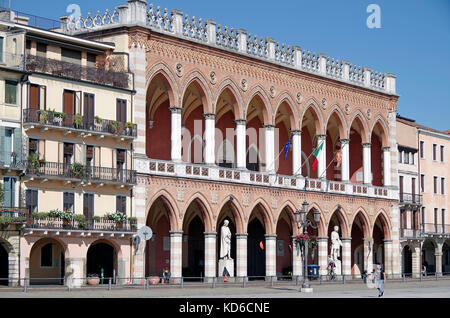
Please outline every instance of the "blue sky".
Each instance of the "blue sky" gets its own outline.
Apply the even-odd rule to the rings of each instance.
[[[249,32],[258,36],[271,37],[282,43],[299,46],[317,53],[324,53],[335,58],[348,60],[353,64],[370,67],[374,70],[397,74],[397,92],[400,96],[398,104],[398,111],[402,116],[414,119],[419,123],[440,130],[450,130],[450,0],[444,0],[344,0],[322,0],[318,1],[304,0],[229,0],[225,1],[203,0],[188,1],[184,0],[165,0],[149,1],[164,8],[179,9],[192,16],[216,20],[218,24],[245,29]],[[111,10],[118,5],[126,3],[126,0],[67,0],[49,1],[11,0],[12,9],[57,20],[66,13],[66,9],[69,4],[78,4],[84,17],[88,12],[95,13],[98,9],[103,13],[106,8]],[[371,14],[366,12],[367,5],[374,3],[381,7],[381,29],[369,29],[366,25],[367,17]]]

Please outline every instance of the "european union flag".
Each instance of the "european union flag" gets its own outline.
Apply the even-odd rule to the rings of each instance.
[[[287,143],[284,147],[285,154],[284,159],[285,160],[286,160],[288,152],[289,151],[291,142],[293,135],[291,135]]]

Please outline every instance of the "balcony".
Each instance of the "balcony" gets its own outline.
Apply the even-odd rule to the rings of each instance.
[[[415,229],[401,228],[400,235],[401,238],[408,239],[418,239],[422,237],[422,231],[418,229]]]
[[[137,137],[137,124],[119,122],[112,120],[100,119],[99,117],[93,118],[88,118],[70,114],[60,113],[55,111],[35,109],[23,109],[23,121],[26,130],[36,127],[40,127],[43,129],[50,129],[48,128],[64,130],[67,135],[71,130],[82,133],[95,134],[100,136],[106,134],[123,139],[133,139]]]
[[[426,223],[422,225],[422,229],[423,233],[427,236],[437,236],[435,235],[450,237],[450,225],[442,224],[430,223]]]
[[[23,72],[25,71],[25,62],[24,55],[18,54],[14,54],[6,52],[0,52],[0,67]]]
[[[6,152],[0,151],[0,169],[13,170],[25,170],[27,165],[27,163],[26,159],[15,152]]]
[[[421,198],[422,200],[422,196],[417,194],[403,193],[400,192],[399,198],[400,200],[400,205],[407,206],[413,206],[415,207],[420,206],[422,205]]]
[[[73,164],[67,165],[63,163],[47,162],[40,162],[38,166],[33,167],[31,163],[28,164],[26,171],[28,178],[37,178],[45,180],[49,178],[54,179],[59,179],[68,182],[80,182],[84,184],[89,184],[94,183],[101,184],[105,183],[131,186],[136,184],[136,171],[116,168],[96,167],[95,166],[91,167],[80,164]]]
[[[11,207],[0,207],[0,226],[2,227],[6,226],[9,227],[10,225],[17,224],[19,225],[27,222],[27,209],[23,208]]]
[[[26,70],[32,72],[42,73],[78,81],[82,80],[102,85],[131,90],[133,85],[132,80],[132,75],[131,73],[108,70],[101,68],[82,66],[81,65],[34,55],[27,55],[25,60]]]
[[[301,176],[289,176],[244,170],[233,169],[216,166],[208,166],[199,164],[183,163],[141,158],[135,158],[135,166],[138,173],[154,175],[178,177],[191,179],[208,180],[219,182],[226,182],[245,185],[263,186],[288,189],[350,195],[388,199],[398,199],[398,192],[386,187],[381,187],[359,184],[354,184],[336,181],[331,181],[323,179],[312,179]]]

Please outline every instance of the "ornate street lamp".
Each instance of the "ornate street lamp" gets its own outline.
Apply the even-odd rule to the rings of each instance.
[[[294,214],[295,221],[299,231],[302,226],[303,228],[303,233],[308,235],[307,230],[310,225],[313,229],[317,229],[317,225],[320,221],[320,211],[314,208],[314,221],[315,225],[307,219],[308,208],[309,206],[308,202],[304,201],[302,204],[302,210],[297,210]],[[308,250],[306,247],[306,253],[303,254],[304,259],[303,278],[304,278],[301,290],[304,291],[310,291],[310,287],[307,273],[308,259]]]

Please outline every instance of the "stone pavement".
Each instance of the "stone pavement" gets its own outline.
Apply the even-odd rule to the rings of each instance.
[[[113,287],[110,292],[107,287],[93,289],[85,288],[69,291],[65,288],[57,287],[31,287],[26,294],[19,288],[0,288],[0,298],[241,298],[245,299],[252,298],[372,298],[378,298],[377,290],[361,283],[349,283],[345,284],[333,284],[313,285],[314,293],[299,293],[299,286],[277,284],[273,287],[267,286],[252,286],[244,288],[232,286],[212,288],[207,286],[199,287],[168,287],[164,288],[154,287],[147,289],[136,287]],[[438,281],[408,282],[386,282],[385,287],[385,293],[384,298],[450,298],[450,280],[442,280]]]

